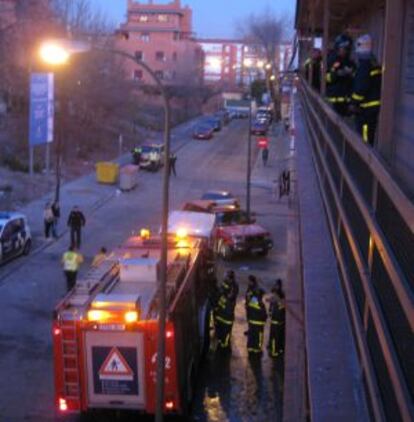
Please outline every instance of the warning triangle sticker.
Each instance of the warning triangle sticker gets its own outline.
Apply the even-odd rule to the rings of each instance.
[[[99,371],[99,378],[103,380],[109,380],[107,379],[118,380],[133,380],[135,374],[123,356],[116,347],[113,347],[105,360],[102,365]]]

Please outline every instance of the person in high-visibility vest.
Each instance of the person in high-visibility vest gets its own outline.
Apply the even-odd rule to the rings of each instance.
[[[78,272],[80,266],[83,262],[83,257],[80,253],[76,252],[74,247],[75,246],[71,245],[68,250],[68,251],[63,254],[62,259],[63,268],[66,279],[67,291],[69,291],[75,286]]]
[[[263,292],[260,288],[256,288],[253,290],[247,305],[247,317],[248,325],[247,338],[248,336],[247,345],[249,356],[261,356],[263,344],[264,330],[266,322],[267,316],[266,308],[263,302]]]
[[[273,359],[284,353],[285,339],[285,295],[282,286],[282,282],[279,278],[271,291],[272,295],[270,301],[269,314],[271,322],[268,343],[268,350],[269,354]]]

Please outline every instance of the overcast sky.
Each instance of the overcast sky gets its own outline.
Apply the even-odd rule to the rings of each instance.
[[[259,13],[264,11],[268,8],[278,13],[289,15],[293,21],[293,18],[296,4],[296,0],[181,0],[182,5],[189,5],[193,10],[193,28],[199,37],[237,37],[237,32],[235,28],[240,20],[252,13]],[[91,0],[94,4],[107,14],[116,23],[123,21],[125,17],[127,0]],[[162,1],[159,0],[154,3],[168,3],[168,0]]]

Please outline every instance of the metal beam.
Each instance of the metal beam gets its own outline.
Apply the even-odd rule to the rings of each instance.
[[[327,58],[328,52],[329,34],[330,6],[330,0],[323,0],[323,38],[322,55],[323,61],[322,59],[321,92],[322,96],[326,96],[326,77],[325,77],[327,70]]]

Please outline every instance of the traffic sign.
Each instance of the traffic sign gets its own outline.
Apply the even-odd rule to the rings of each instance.
[[[132,380],[134,377],[134,372],[130,367],[125,359],[115,346],[112,349],[103,363],[99,372],[99,377],[101,380],[105,379],[128,380]]]

